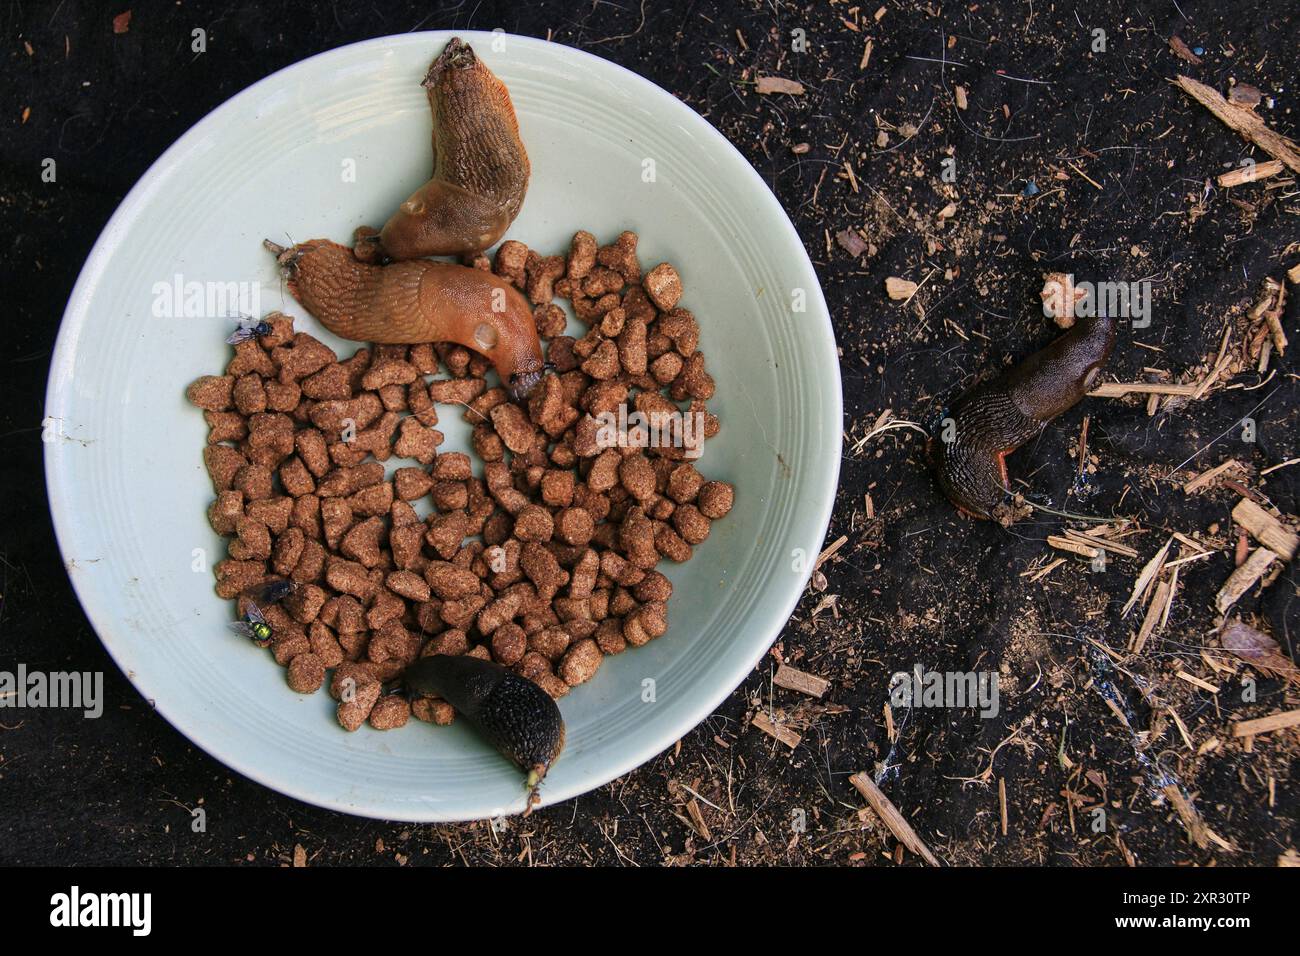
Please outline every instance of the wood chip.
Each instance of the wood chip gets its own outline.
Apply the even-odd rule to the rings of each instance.
[[[1066,562],[1066,558],[1056,558],[1047,565],[1040,569],[1036,570],[1029,570],[1019,573],[1023,577],[1028,576],[1031,582],[1038,582],[1044,578],[1057,568]]]
[[[1175,35],[1170,37],[1168,42],[1171,49],[1174,53],[1182,59],[1194,65],[1199,65],[1204,61],[1192,51],[1181,37]]]
[[[1204,680],[1181,670],[1175,675],[1180,679],[1209,692],[1217,694],[1221,688]]]
[[[960,85],[954,85],[954,92],[955,102],[958,109],[965,110],[968,108],[967,94],[965,88]]]
[[[1055,548],[1093,559],[1097,558],[1100,554],[1102,549],[1096,545],[1089,545],[1070,538],[1056,535],[1049,535],[1046,539],[1047,544]]]
[[[1280,160],[1273,160],[1260,163],[1249,163],[1216,177],[1217,184],[1222,188],[1230,188],[1270,178],[1282,172],[1284,167]]]
[[[1231,129],[1294,171],[1300,172],[1300,149],[1294,141],[1273,131],[1251,110],[1230,103],[1214,89],[1189,77],[1180,76],[1175,80],[1176,84]]]
[[[1195,494],[1207,488],[1222,474],[1235,466],[1240,466],[1239,462],[1234,459],[1229,459],[1223,463],[1199,474],[1184,484],[1183,489],[1184,493],[1190,495]]]
[[[1166,616],[1167,607],[1172,598],[1172,588],[1169,582],[1161,579],[1158,583],[1155,594],[1147,608],[1147,612],[1137,634],[1130,645],[1130,651],[1134,654],[1140,654],[1150,636],[1159,629],[1158,625],[1162,618]]]
[[[1185,744],[1189,750],[1195,750],[1191,737],[1185,724],[1181,718],[1172,707],[1166,707],[1166,711],[1174,722]]]
[[[1188,798],[1182,792],[1181,787],[1177,784],[1168,784],[1162,790],[1182,821],[1192,842],[1200,848],[1205,848],[1209,842],[1205,825],[1199,814]]]
[[[859,792],[899,841],[911,851],[919,856],[932,866],[940,866],[939,861],[902,815],[865,772],[860,772],[850,776],[849,781]]]
[[[860,70],[865,70],[869,62],[873,49],[873,40],[869,38],[866,41],[859,67]]]
[[[918,289],[918,285],[908,280],[891,276],[886,279],[885,285],[887,294],[889,298],[896,301],[910,299]]]
[[[854,170],[850,162],[845,161],[843,165],[852,190],[855,194],[860,191]]]
[[[1243,564],[1236,568],[1217,594],[1215,599],[1216,607],[1223,614],[1264,575],[1277,558],[1276,554],[1268,548],[1262,547],[1255,549]]]
[[[1265,278],[1261,296],[1249,312],[1250,317],[1255,320],[1263,319],[1267,324],[1272,337],[1273,346],[1278,350],[1279,355],[1284,355],[1288,344],[1288,340],[1282,325],[1282,318],[1286,302],[1286,289],[1283,284],[1270,278]]]
[[[1102,698],[1114,715],[1125,728],[1132,730],[1131,724],[1123,711],[1114,700],[1109,697]]]
[[[1196,394],[1198,386],[1194,384],[1169,384],[1144,382],[1112,383],[1107,382],[1088,392],[1090,397],[1109,398],[1123,397],[1131,393],[1164,395],[1190,397]]]
[[[1066,537],[1074,541],[1087,545],[1093,545],[1126,557],[1135,558],[1139,555],[1135,549],[1099,536],[1093,532],[1080,532],[1073,529],[1066,529]]]
[[[1290,531],[1282,522],[1251,500],[1243,498],[1233,510],[1232,517],[1237,526],[1244,528],[1257,540],[1286,561],[1293,560],[1300,545],[1300,537]]]
[[[830,681],[781,663],[772,679],[773,683],[781,687],[799,692],[817,698],[821,698],[830,686]]]
[[[751,723],[760,730],[777,740],[793,749],[797,747],[802,739],[800,734],[789,728],[775,723],[765,712],[759,712],[753,718]]]
[[[1234,721],[1231,726],[1233,737],[1250,737],[1279,730],[1300,726],[1300,709],[1276,713],[1262,718],[1242,721]]]
[[[761,76],[756,79],[756,91],[760,94],[776,94],[783,93],[793,95],[803,95],[806,91],[801,82],[775,76]]]
[[[1143,568],[1139,575],[1129,599],[1121,612],[1121,617],[1125,616],[1135,604],[1142,600],[1151,583],[1161,571],[1167,557],[1173,539],[1172,536]]]
[[[712,839],[710,830],[704,820],[696,798],[692,798],[686,805],[686,810],[693,828],[701,837],[707,841]]]
[[[822,564],[839,551],[848,540],[847,535],[842,535],[834,542],[826,547],[819,555],[815,564],[815,569],[820,568]]]

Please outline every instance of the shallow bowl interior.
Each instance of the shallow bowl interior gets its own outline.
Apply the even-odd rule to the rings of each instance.
[[[187,383],[225,367],[231,318],[168,300],[168,284],[260,283],[259,311],[282,309],[346,356],[357,346],[330,337],[289,298],[261,241],[326,237],[345,242],[358,224],[376,225],[429,174],[430,117],[419,79],[451,34],[427,33],[377,39],[330,51],[276,73],[233,98],[190,130],[151,168],[116,212],[87,261],[65,313],[51,369],[46,412],[57,430],[45,453],[49,495],[60,547],[83,607],[116,662],[160,713],[198,745],[236,770],[293,797],[346,812],[411,821],[464,820],[520,810],[525,799],[519,775],[460,724],[442,729],[414,721],[396,732],[342,732],[327,694],[296,695],[268,654],[226,630],[233,605],[214,596],[211,565],[226,553],[204,516],[213,493],[200,458],[207,433],[200,413],[183,400]],[[562,252],[579,227],[608,243],[624,228],[638,231],[643,269],[668,259],[679,268],[718,390],[709,407],[723,422],[701,461],[705,475],[735,483],[736,505],[686,565],[664,567],[675,586],[666,636],[605,661],[594,679],[561,700],[569,742],[542,791],[546,803],[564,800],[616,778],[670,745],[713,710],[756,664],[792,611],[825,531],[838,474],[841,409],[837,357],[824,300],[800,240],[773,196],[745,160],[698,114],[649,82],[604,60],[555,44],[500,34],[461,33],[509,86],[533,166],[532,187],[510,235],[541,251]],[[443,450],[468,448],[468,427],[449,409],[442,412]]]

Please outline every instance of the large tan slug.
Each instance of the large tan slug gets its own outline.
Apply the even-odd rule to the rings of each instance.
[[[989,518],[994,508],[1010,493],[1005,457],[1042,432],[1048,421],[1072,407],[1085,396],[1111,353],[1116,335],[1115,317],[1098,316],[1082,319],[1065,334],[996,379],[962,397],[951,412],[952,423],[951,440],[930,441],[929,450],[940,488],[960,510],[977,518]]]
[[[528,187],[530,165],[507,88],[460,38],[453,38],[431,66],[423,82],[433,116],[433,177],[401,205],[382,229],[378,241],[387,257],[400,260],[441,255],[461,255],[479,252],[497,243],[517,216]]]
[[[329,240],[316,239],[286,249],[268,241],[264,244],[276,255],[292,295],[330,331],[347,339],[380,343],[455,342],[490,358],[514,399],[525,399],[541,379],[544,363],[531,309],[523,295],[505,280],[489,272],[452,263],[416,260],[378,266],[359,261],[350,249]]]

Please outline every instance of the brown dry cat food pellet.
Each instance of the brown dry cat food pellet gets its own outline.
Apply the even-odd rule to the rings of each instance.
[[[332,668],[339,666],[344,661],[344,653],[342,647],[329,627],[317,620],[310,625],[308,635],[312,653],[322,661],[325,668]]]
[[[558,697],[594,675],[604,657],[663,635],[673,584],[655,568],[661,560],[684,561],[735,503],[732,485],[706,479],[681,446],[640,447],[647,430],[632,427],[611,446],[606,419],[634,412],[648,416],[702,413],[706,439],[720,424],[703,405],[716,388],[699,346],[699,324],[681,303],[681,275],[667,262],[641,274],[635,233],[625,232],[604,247],[589,233],[578,231],[565,255],[542,255],[513,240],[502,244],[493,263],[478,255],[474,267],[489,268],[525,292],[553,370],[522,406],[499,384],[488,388],[489,359],[455,344],[375,345],[343,358],[278,314],[267,318],[271,333],[237,345],[223,375],[201,377],[186,395],[204,413],[205,463],[216,495],[207,520],[228,541],[228,557],[215,565],[218,595],[233,599],[272,576],[298,585],[282,602],[262,610],[273,631],[271,653],[296,691],[312,692],[328,679],[341,727],[391,729],[415,718],[441,725],[452,721],[453,709],[442,699],[383,696],[382,689],[421,654],[463,654],[499,661]],[[457,404],[481,463],[460,452],[442,453],[437,404]],[[587,330],[578,341],[564,334],[567,314],[552,298],[567,297]],[[417,463],[399,463],[390,480],[382,463],[394,455]],[[428,381],[442,366],[450,377]]]
[[[316,653],[307,652],[298,654],[289,662],[286,674],[287,683],[297,693],[313,693],[325,683],[326,667],[324,662]]]
[[[379,699],[371,710],[368,718],[371,725],[374,729],[384,731],[398,728],[404,726],[408,721],[411,715],[411,706],[404,697],[394,694],[390,694]]]
[[[378,683],[372,665],[367,662],[344,662],[335,669],[331,678],[329,689],[330,696],[337,701],[342,701],[355,698],[358,690],[365,685]]]
[[[667,312],[674,308],[682,295],[682,282],[675,268],[670,263],[660,263],[647,273],[643,281],[644,290],[659,310]]]
[[[400,570],[390,573],[387,577],[385,583],[390,590],[404,598],[414,601],[428,601],[431,595],[430,586],[423,577],[410,571]]]
[[[477,591],[480,585],[478,577],[471,572],[446,562],[434,561],[429,564],[424,573],[425,578],[434,593],[440,598],[446,600],[460,598]]]
[[[585,682],[593,677],[601,662],[602,658],[601,649],[595,640],[588,638],[577,642],[568,649],[558,667],[558,675],[571,687]]]
[[[672,584],[664,575],[656,571],[651,571],[632,589],[636,600],[643,602],[667,602],[672,594]]]
[[[674,510],[672,518],[673,527],[687,544],[692,545],[700,544],[708,538],[710,529],[710,520],[703,515],[695,505],[683,504]]]
[[[442,700],[426,697],[419,697],[411,703],[411,713],[419,720],[441,726],[446,726],[452,724],[454,717],[454,710],[451,705]]]
[[[522,541],[536,541],[541,542],[550,540],[554,530],[554,521],[551,513],[541,506],[530,504],[522,508],[516,518],[514,529],[515,537]]]
[[[667,629],[666,605],[661,602],[651,602],[638,607],[625,618],[622,634],[629,645],[639,646],[663,634]]]
[[[567,544],[583,548],[591,539],[595,526],[592,516],[587,510],[581,507],[572,507],[561,510],[554,519],[555,534]]]
[[[336,713],[338,721],[346,731],[357,731],[365,722],[381,693],[381,685],[376,681],[355,686],[350,701],[346,693],[338,705]]]
[[[711,480],[702,486],[698,496],[697,505],[701,514],[710,519],[719,519],[725,516],[731,510],[734,500],[734,489],[726,483]]]
[[[491,636],[491,651],[493,659],[506,666],[512,666],[520,661],[527,649],[527,636],[522,627],[514,623],[506,623],[497,628]]]
[[[213,411],[220,411],[230,408],[232,403],[232,392],[235,381],[232,375],[217,376],[207,375],[199,378],[187,388],[187,399],[193,404],[202,409]]]
[[[694,502],[703,484],[703,480],[692,464],[686,463],[678,466],[670,473],[666,490],[669,497],[679,504]]]

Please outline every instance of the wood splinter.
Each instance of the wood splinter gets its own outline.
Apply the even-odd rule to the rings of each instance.
[[[940,867],[939,861],[902,815],[865,772],[860,772],[851,776],[849,780],[894,835],[907,849],[921,857],[931,866]]]

